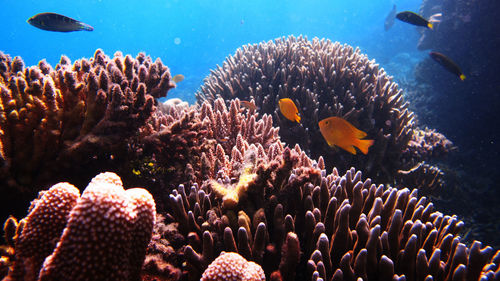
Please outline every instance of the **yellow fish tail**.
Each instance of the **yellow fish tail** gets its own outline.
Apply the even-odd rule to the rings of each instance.
[[[462,75],[461,73],[460,78],[463,82],[466,78],[467,77],[463,74]]]
[[[297,114],[295,117],[295,121],[298,123],[300,123],[301,119],[301,117]]]
[[[427,27],[432,30],[433,30],[433,24],[430,22],[428,22]]]
[[[373,145],[374,141],[375,140],[359,140],[356,146],[357,146],[362,153],[366,155],[368,153],[369,147]]]

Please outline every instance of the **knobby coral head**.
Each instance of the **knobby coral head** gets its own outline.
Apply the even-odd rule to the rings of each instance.
[[[203,281],[236,281],[240,280],[251,281],[265,281],[266,279],[264,272],[261,267],[261,266],[253,262],[248,262],[247,260],[237,253],[231,252],[222,252],[208,267],[204,272],[200,280]]]
[[[81,196],[76,188],[68,183],[60,183],[41,193],[39,198],[33,202],[28,215],[20,225],[15,243],[15,259],[5,280],[139,280],[141,265],[144,260],[146,247],[151,238],[152,231],[156,216],[155,202],[149,192],[141,188],[123,189],[121,180],[116,174],[108,172],[100,174],[93,178]]]

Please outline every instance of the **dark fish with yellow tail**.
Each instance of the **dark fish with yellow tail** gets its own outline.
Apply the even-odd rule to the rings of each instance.
[[[452,60],[446,56],[438,52],[430,52],[429,54],[432,59],[441,65],[447,70],[452,73],[456,75],[460,78],[460,80],[464,81],[466,77],[463,73],[458,65]]]
[[[396,7],[396,6],[394,3],[393,8],[387,16],[384,23],[384,27],[385,31],[387,31],[393,26],[395,18],[397,12]]]
[[[27,22],[33,26],[43,30],[60,32],[85,31],[92,31],[93,27],[89,25],[71,18],[59,14],[53,13],[40,13],[28,19]]]
[[[433,24],[421,16],[413,12],[409,11],[404,11],[397,14],[396,17],[399,20],[413,25],[426,27],[430,29],[433,29]]]

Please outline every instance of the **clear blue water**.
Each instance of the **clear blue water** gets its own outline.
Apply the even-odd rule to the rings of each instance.
[[[91,57],[98,47],[111,57],[117,50],[134,56],[139,52],[144,52],[155,58],[159,57],[170,69],[173,75],[180,73],[187,78],[170,92],[168,97],[179,97],[194,103],[194,94],[211,70],[242,45],[262,42],[289,35],[325,38],[358,47],[372,59],[376,60],[389,74],[399,78],[413,75],[413,67],[425,53],[416,50],[418,35],[415,27],[397,21],[389,31],[384,31],[384,19],[392,8],[394,1],[379,0],[347,1],[295,1],[275,0],[237,1],[233,0],[207,1],[156,0],[136,1],[82,0],[76,1],[3,1],[0,11],[3,26],[0,30],[0,50],[12,56],[21,56],[28,67],[45,58],[53,67],[63,54],[74,60],[84,57]],[[40,12],[53,12],[62,14],[89,24],[94,27],[94,31],[62,33],[44,31],[29,25],[25,20]],[[398,10],[418,10],[421,2],[416,0],[397,1]]]

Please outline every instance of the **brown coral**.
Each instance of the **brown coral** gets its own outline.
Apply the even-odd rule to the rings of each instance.
[[[259,190],[235,210],[220,209],[221,200],[210,191],[209,186],[200,188],[193,186],[187,194],[183,187],[174,191],[171,197],[176,210],[170,214],[179,231],[174,236],[176,241],[183,241],[184,247],[178,245],[176,251],[185,257],[188,264],[188,280],[195,280],[220,251],[234,251],[246,258],[261,264],[267,276],[272,280],[356,280],[361,277],[365,280],[425,280],[456,280],[467,276],[467,280],[478,280],[482,277],[499,275],[500,270],[495,262],[494,252],[491,247],[482,248],[480,242],[474,242],[470,249],[461,243],[458,235],[464,224],[454,216],[447,216],[435,211],[432,203],[428,203],[425,197],[418,198],[417,190],[397,189],[373,184],[370,179],[362,181],[362,174],[352,169],[340,177],[335,169],[329,176],[323,170],[319,176],[313,176],[315,168],[300,171],[293,160],[287,170],[289,175],[284,178],[277,177],[279,165],[262,166],[255,183],[267,183],[265,189],[256,184],[249,187],[248,192]]]
[[[141,182],[146,180],[156,197],[162,197],[180,184],[188,186],[195,184],[201,185],[205,180],[221,178],[224,184],[239,178],[245,165],[255,167],[260,163],[270,160],[264,155],[272,151],[276,153],[284,148],[278,137],[278,129],[272,126],[272,118],[266,115],[259,120],[255,112],[248,112],[243,108],[238,100],[234,100],[227,106],[221,98],[211,105],[207,102],[198,107],[194,106],[186,108],[164,108],[154,113],[153,118],[149,121],[147,126],[142,127],[139,134],[130,145],[133,155],[128,170],[136,170],[138,174],[126,180]],[[249,150],[254,152],[250,160]],[[161,201],[160,209],[164,208]]]
[[[72,65],[68,58],[63,56],[59,64],[54,69],[43,60],[36,66],[25,68],[22,60],[18,57],[12,59],[0,52],[0,144],[0,193],[10,194],[15,200],[2,196],[2,207],[8,208],[12,202],[18,202],[20,197],[31,198],[40,186],[53,184],[70,175],[74,184],[83,185],[94,175],[103,169],[118,169],[128,148],[127,139],[136,134],[139,127],[143,126],[154,110],[155,98],[165,96],[168,90],[174,86],[167,67],[158,60],[154,62],[141,52],[136,59],[117,53],[111,59],[100,50],[96,50],[94,58],[77,60]]]
[[[301,36],[297,38],[292,36],[263,43],[244,46],[238,49],[234,55],[228,57],[222,66],[212,71],[197,94],[198,101],[213,101],[219,96],[229,100],[237,97],[242,100],[255,100],[255,104],[260,108],[259,112],[273,115],[274,124],[280,126],[280,138],[289,145],[297,144],[314,159],[323,156],[328,170],[335,166],[340,170],[345,170],[353,166],[362,170],[369,176],[377,180],[392,181],[397,170],[412,168],[403,164],[401,157],[411,139],[415,123],[414,113],[410,112],[396,83],[372,60],[350,46],[315,38],[310,41]],[[375,139],[375,143],[367,156],[350,154],[343,151],[330,148],[323,138],[318,128],[318,121],[331,116],[340,116],[368,134],[369,138]],[[290,98],[296,103],[303,120],[301,124],[291,122],[278,113],[278,100],[282,98]]]
[[[146,246],[150,240],[156,213],[154,200],[146,190],[138,188],[124,190],[120,179],[115,173],[102,173],[94,178],[80,197],[77,189],[66,183],[55,185],[46,192],[42,192],[40,199],[34,201],[29,214],[25,219],[26,223],[15,245],[16,260],[6,280],[138,280],[144,258]]]

